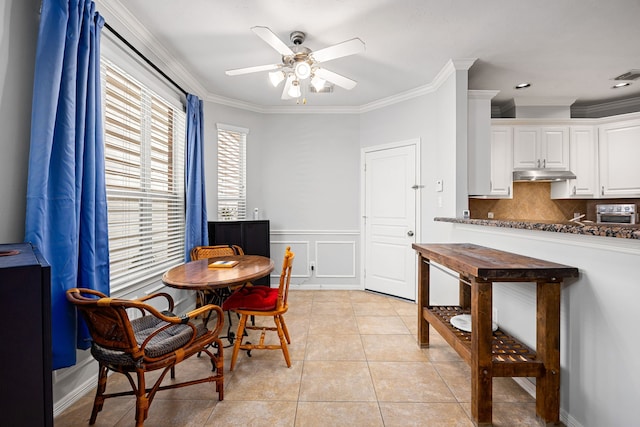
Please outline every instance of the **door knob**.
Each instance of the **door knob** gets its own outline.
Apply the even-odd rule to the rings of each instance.
[[[407,234],[410,238],[411,237],[414,235],[414,232],[410,230],[410,231],[407,232]]]

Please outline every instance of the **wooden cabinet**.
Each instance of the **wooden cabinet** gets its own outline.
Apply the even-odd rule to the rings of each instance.
[[[260,255],[270,258],[270,224],[268,220],[247,220],[245,221],[216,221],[208,222],[209,242],[210,245],[225,244],[236,245],[241,246],[246,255]],[[253,281],[254,284],[269,285],[270,283],[269,276]]]
[[[3,344],[3,350],[0,357],[0,410],[3,426],[53,426],[52,380],[51,328],[50,267],[38,252],[28,243],[0,245],[0,296],[3,317],[9,322],[0,331],[0,340]]]
[[[638,167],[638,159],[640,159],[640,120],[631,120],[622,122],[603,124],[599,129],[599,140],[598,144],[599,152],[600,184],[600,197],[640,197],[640,167]]]
[[[513,165],[514,169],[526,169],[549,168],[565,170],[569,170],[569,128],[564,126],[555,127],[539,126],[514,126],[514,132],[513,155]]]
[[[593,198],[598,197],[598,173],[596,129],[592,126],[571,126],[570,130],[569,147],[569,169],[576,175],[576,179],[559,182],[555,182],[551,184],[551,198],[555,199],[570,198]]]

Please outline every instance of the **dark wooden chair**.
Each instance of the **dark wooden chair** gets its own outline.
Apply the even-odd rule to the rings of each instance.
[[[236,337],[238,337],[234,345],[230,369],[233,370],[240,349],[249,351],[266,349],[271,350],[281,349],[288,367],[292,367],[287,346],[291,342],[288,330],[283,316],[288,310],[288,297],[292,266],[295,255],[287,246],[285,253],[278,288],[271,288],[263,286],[243,287],[234,292],[223,304],[223,310],[231,310],[241,315]],[[273,317],[275,327],[257,326],[246,326],[248,316],[266,316]],[[261,330],[260,343],[254,344],[249,342],[243,343],[245,330]],[[280,345],[268,345],[264,343],[267,331],[276,331],[280,341]]]
[[[92,338],[91,354],[99,362],[98,384],[92,412],[89,424],[93,425],[107,398],[129,395],[136,395],[136,426],[143,426],[156,392],[206,382],[215,382],[219,400],[223,401],[223,345],[218,335],[223,325],[223,313],[219,306],[206,305],[181,316],[173,315],[174,301],[167,293],[158,293],[134,300],[111,298],[93,289],[73,288],[66,292],[67,299],[76,306],[86,322]],[[175,379],[175,366],[195,354],[205,352],[210,358],[214,375],[187,381],[161,385],[168,371],[171,379]],[[125,374],[132,388],[131,392],[105,393],[109,370]],[[202,323],[193,321],[196,317],[210,312],[215,313],[216,322],[213,328],[207,329]],[[162,312],[144,302],[157,298],[166,299],[167,310]],[[149,388],[146,383],[145,373],[161,369],[161,374]],[[141,315],[132,319],[128,315]]]

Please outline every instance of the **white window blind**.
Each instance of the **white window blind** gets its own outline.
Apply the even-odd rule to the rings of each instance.
[[[247,130],[218,124],[218,156],[217,160],[218,170],[218,219],[223,220],[246,219],[246,163],[245,159]]]
[[[184,261],[184,170],[185,114],[108,61],[102,58],[102,71],[104,94],[105,134],[105,172],[107,193],[111,284],[111,291],[155,279],[167,269]]]

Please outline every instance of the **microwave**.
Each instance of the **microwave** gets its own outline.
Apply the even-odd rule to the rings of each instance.
[[[638,224],[638,219],[636,204],[598,204],[596,207],[596,221],[600,224]]]

